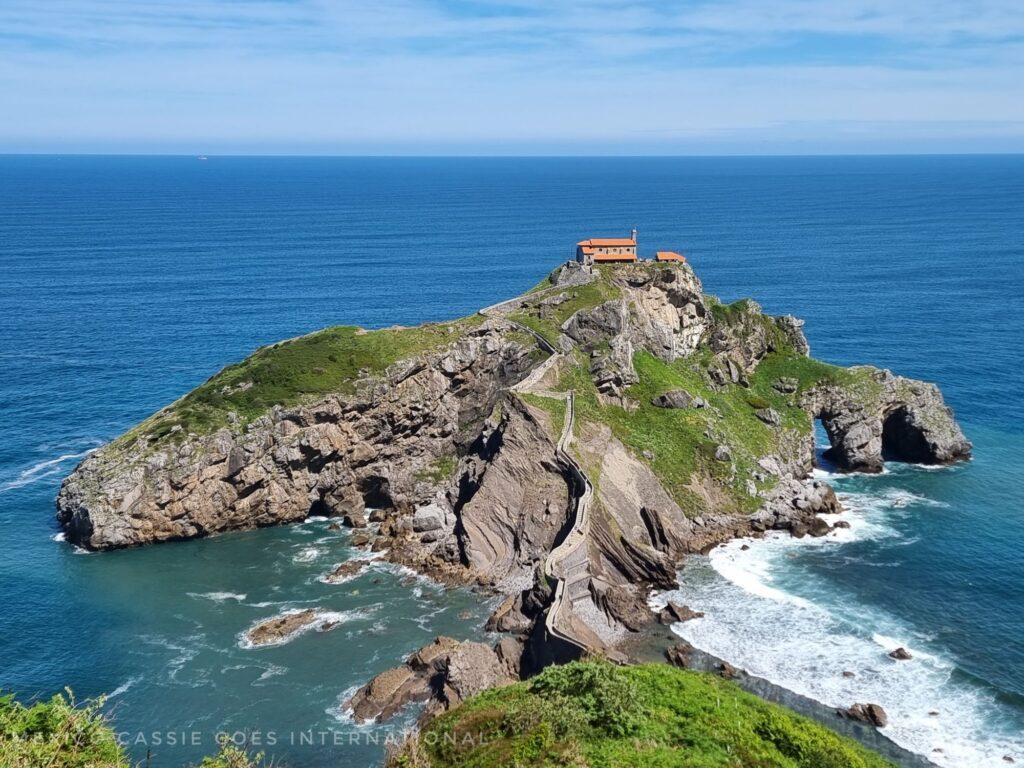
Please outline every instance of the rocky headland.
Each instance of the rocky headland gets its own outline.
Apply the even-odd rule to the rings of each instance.
[[[812,479],[815,419],[820,419],[831,441],[830,458],[843,471],[879,472],[885,459],[942,465],[970,458],[971,448],[936,386],[868,366],[841,368],[811,358],[800,319],[768,316],[750,299],[726,305],[706,293],[688,265],[643,263],[589,267],[569,262],[525,295],[454,322],[374,331],[336,327],[261,349],[85,459],[64,482],[57,500],[58,518],[70,541],[91,550],[122,548],[331,516],[358,530],[359,542],[383,556],[450,583],[476,584],[505,596],[487,627],[507,634],[496,649],[440,640],[356,694],[351,705],[358,718],[376,718],[407,701],[430,698],[444,707],[487,685],[525,677],[551,663],[590,654],[622,661],[629,636],[658,620],[646,603],[649,589],[672,587],[681,559],[732,538],[779,530],[802,536],[827,536],[832,526],[818,515],[842,511],[830,486]],[[343,567],[327,578],[344,579],[351,574]]]

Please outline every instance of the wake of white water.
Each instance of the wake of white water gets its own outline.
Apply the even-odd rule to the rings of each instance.
[[[871,539],[895,539],[901,535],[885,519],[897,508],[937,503],[904,491],[890,490],[880,494],[840,493],[850,527],[816,540],[772,534],[763,539],[737,540],[714,549],[707,558],[693,558],[680,574],[680,589],[655,596],[651,603],[658,609],[671,599],[705,613],[704,618],[673,625],[673,631],[694,646],[780,686],[838,709],[860,702],[882,704],[890,718],[884,733],[899,745],[948,768],[993,768],[1024,760],[1024,725],[1017,714],[999,702],[995,692],[958,673],[954,659],[929,646],[929,637],[876,608],[855,603],[819,579],[808,576],[800,585],[799,596],[786,586],[787,575],[792,583],[794,557],[801,547],[831,547],[839,558],[844,544]],[[894,661],[887,654],[902,645],[914,656],[910,661]]]
[[[0,484],[0,493],[29,485],[48,478],[63,474],[66,470],[67,462],[84,458],[93,452],[102,443],[97,440],[90,440],[91,447],[86,450],[72,453],[65,453],[50,459],[41,461],[19,472],[16,478]]]

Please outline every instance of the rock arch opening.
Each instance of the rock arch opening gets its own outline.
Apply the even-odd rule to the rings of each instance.
[[[933,452],[922,428],[907,407],[901,407],[892,411],[885,416],[882,427],[882,455],[884,460],[914,463],[929,463],[934,460]]]

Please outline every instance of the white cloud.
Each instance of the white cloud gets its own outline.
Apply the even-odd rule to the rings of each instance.
[[[542,145],[679,148],[732,142],[749,144],[868,137],[928,136],[948,139],[1021,136],[1024,7],[1010,2],[754,2],[683,3],[510,0],[474,4],[474,15],[425,0],[389,0],[377,3],[291,2],[68,2],[60,11],[23,0],[6,0],[0,11],[0,148],[140,143],[150,147],[193,145],[338,148],[453,145],[527,148]],[[848,41],[841,56],[823,55],[814,35],[834,35]],[[866,34],[889,42],[883,50],[857,47]]]

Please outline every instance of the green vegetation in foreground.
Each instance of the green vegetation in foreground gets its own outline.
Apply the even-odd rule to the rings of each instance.
[[[559,667],[551,667],[529,681],[487,691],[426,725],[416,745],[411,745],[392,764],[404,768],[472,768],[580,766],[607,768],[894,768],[890,762],[815,722],[742,691],[735,684],[707,674],[681,670],[662,664],[618,668],[603,662],[577,662]]]
[[[47,701],[25,706],[16,701],[11,694],[0,696],[0,767],[9,768],[131,768],[131,764],[101,713],[103,700],[76,703],[69,691],[66,696],[58,694]],[[261,755],[251,757],[241,749],[227,744],[216,756],[205,758],[199,768],[258,768],[264,763]]]
[[[369,331],[350,326],[331,327],[305,336],[263,347],[241,362],[228,366],[179,400],[148,419],[120,439],[127,444],[142,436],[154,441],[191,433],[208,433],[229,424],[229,413],[237,413],[239,426],[244,426],[276,405],[294,405],[307,398],[353,391],[357,380],[363,375],[380,373],[396,361],[439,348],[456,340],[465,330],[482,322],[483,317],[473,316],[451,323],[426,325],[410,328],[392,328]]]

